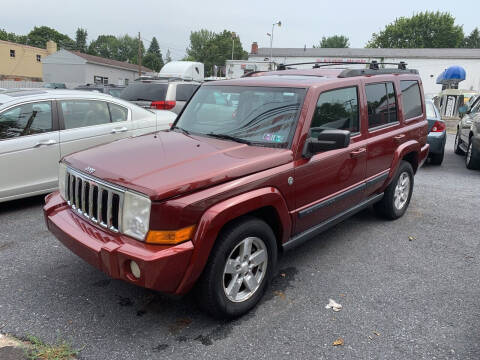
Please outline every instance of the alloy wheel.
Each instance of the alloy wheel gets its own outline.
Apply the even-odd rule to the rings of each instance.
[[[410,183],[411,183],[409,174],[406,171],[400,174],[397,182],[394,193],[394,204],[397,210],[402,210],[407,203],[410,191]]]
[[[248,299],[258,290],[264,279],[266,274],[268,262],[268,257],[267,248],[263,240],[257,237],[247,237],[237,244],[228,257],[224,269],[222,281],[225,294],[230,301],[235,302],[242,302]]]

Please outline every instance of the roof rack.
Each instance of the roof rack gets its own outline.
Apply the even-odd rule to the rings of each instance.
[[[341,65],[368,65],[368,68],[360,69],[346,69],[337,76],[341,78],[350,77],[368,75],[393,74],[407,73],[410,74],[418,74],[418,70],[412,69],[407,69],[407,64],[403,61],[398,63],[388,62],[378,62],[374,60],[370,62],[345,62],[341,61],[321,63],[317,62],[307,62],[287,64],[279,64],[276,69],[279,70],[296,69],[290,66],[313,64],[313,69],[330,66]],[[398,68],[380,68],[379,65],[396,65]]]

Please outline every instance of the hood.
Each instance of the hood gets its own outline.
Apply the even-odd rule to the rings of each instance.
[[[169,131],[120,140],[112,143],[96,147],[67,156],[64,161],[80,171],[88,167],[96,169],[92,176],[147,194],[153,200],[159,200],[205,188],[243,176],[285,164],[293,160],[292,150],[254,146],[201,136],[187,135],[180,133]]]

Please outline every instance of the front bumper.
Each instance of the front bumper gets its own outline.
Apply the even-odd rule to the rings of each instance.
[[[93,225],[75,214],[57,192],[47,196],[44,211],[45,219],[48,229],[70,250],[90,264],[115,279],[121,279],[139,286],[167,293],[175,293],[189,264],[194,249],[192,241],[188,241],[175,246],[163,246],[146,244],[120,234],[113,234]],[[130,264],[132,260],[137,263],[141,271],[140,279],[135,278],[130,270]]]
[[[444,150],[446,139],[446,132],[430,132],[427,137],[427,142],[429,145],[429,153],[432,154],[441,154]]]

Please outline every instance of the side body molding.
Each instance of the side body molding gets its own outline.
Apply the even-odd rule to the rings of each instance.
[[[206,264],[212,248],[220,231],[225,224],[234,219],[263,207],[271,207],[275,210],[280,221],[282,234],[281,239],[277,239],[283,244],[288,240],[291,234],[292,226],[291,218],[285,201],[279,190],[273,187],[267,187],[248,192],[223,201],[213,206],[206,211],[199,221],[195,236],[193,240],[194,246],[194,252],[190,260],[190,263],[178,288],[175,293],[180,295],[188,292],[198,278]]]

